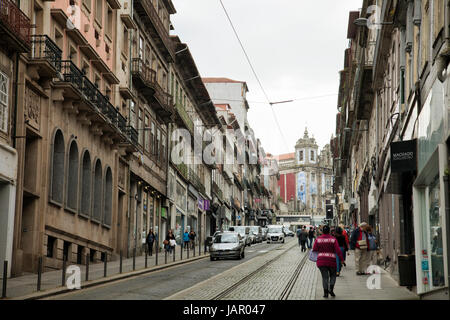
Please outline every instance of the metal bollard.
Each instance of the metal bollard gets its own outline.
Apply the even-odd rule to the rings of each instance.
[[[195,241],[194,239],[192,243],[193,247],[193,257],[195,257]]]
[[[6,298],[7,286],[7,281],[8,261],[4,261],[3,276],[2,296],[2,298]]]
[[[90,258],[90,254],[87,254],[86,257],[86,278],[85,278],[87,282],[89,279],[89,266]]]
[[[173,262],[175,262],[175,261],[176,257],[175,259],[176,251],[176,244],[173,249]]]
[[[165,250],[165,264],[167,264],[167,250]]]
[[[133,250],[133,271],[135,271],[136,259],[136,246]]]
[[[43,262],[42,257],[39,257],[38,260],[38,274],[37,287],[37,291],[40,291],[41,289],[41,282],[42,270],[42,266]]]
[[[183,243],[185,242],[181,241],[180,248],[180,260],[182,260],[183,256],[184,245]]]
[[[120,260],[119,271],[120,275],[122,272],[122,268],[123,254],[122,250],[120,250]]]
[[[64,255],[63,258],[62,276],[62,284],[60,285],[65,286],[66,276],[66,266],[67,256]]]
[[[106,251],[105,255],[104,264],[104,277],[107,277],[107,259],[108,255]]]
[[[190,245],[190,243],[188,243],[187,248],[187,259],[189,259]]]

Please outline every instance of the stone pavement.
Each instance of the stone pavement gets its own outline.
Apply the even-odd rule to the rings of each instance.
[[[147,256],[147,270],[145,267],[145,256],[137,256],[135,262],[135,270],[133,270],[133,258],[123,259],[122,264],[122,274],[120,274],[120,260],[107,262],[107,278],[104,277],[104,263],[90,263],[89,268],[89,280],[86,281],[86,265],[67,264],[67,266],[71,265],[75,265],[79,267],[81,271],[81,286],[82,288],[133,276],[167,267],[174,265],[173,254],[167,254],[167,264],[164,251],[158,254],[158,264],[156,264],[156,255]],[[57,270],[53,271],[48,271],[43,273],[41,279],[41,291],[37,292],[38,275],[29,273],[22,276],[7,279],[7,299],[33,299],[50,294],[54,294],[64,292],[68,290],[65,286],[62,286],[62,270]],[[208,257],[209,253],[204,254],[204,247],[201,248],[201,257],[198,253],[198,246],[194,258],[192,250],[189,251],[189,260],[187,257],[187,250],[183,250],[182,260],[179,247],[177,245],[175,255],[175,264],[182,263]],[[65,275],[67,280],[69,275]],[[1,280],[0,281],[0,287],[2,287]]]
[[[316,292],[315,299],[318,300],[399,300],[418,300],[419,298],[416,294],[410,291],[405,287],[399,286],[396,281],[391,278],[388,272],[380,267],[381,273],[381,280],[380,285],[381,289],[368,289],[367,282],[370,276],[366,275],[360,276],[356,275],[354,252],[352,251],[348,251],[346,259],[346,267],[344,267],[337,279],[334,290],[336,297],[323,298],[323,293],[322,280],[320,272],[317,272],[316,277]]]

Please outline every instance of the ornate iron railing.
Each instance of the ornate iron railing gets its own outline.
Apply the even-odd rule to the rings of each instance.
[[[181,103],[179,102],[175,104],[175,106],[176,110],[180,116],[186,126],[191,133],[192,135],[194,131],[194,124],[192,120]]]
[[[204,194],[205,192],[205,187],[200,179],[196,173],[190,168],[189,169],[189,180],[195,188],[199,191]]]
[[[30,40],[31,24],[30,20],[22,10],[16,5],[14,1],[10,0],[0,0],[0,19],[1,23],[5,25],[13,33],[19,38],[27,44],[30,45]]]
[[[45,59],[49,61],[53,65],[57,71],[61,71],[62,50],[58,47],[54,41],[46,35],[31,35],[31,44],[32,48],[30,53],[32,59]]]

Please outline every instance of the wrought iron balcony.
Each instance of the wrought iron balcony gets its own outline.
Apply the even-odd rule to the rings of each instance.
[[[212,191],[218,196],[220,200],[223,200],[223,194],[222,190],[219,187],[216,182],[212,181]]]
[[[194,132],[194,124],[192,120],[186,111],[183,105],[179,102],[178,101],[175,105],[175,110],[176,108],[177,114],[179,119],[182,120],[183,124],[191,133],[192,135]]]
[[[73,85],[74,88],[78,90],[80,95],[86,103],[88,103],[93,106],[96,111],[105,116],[109,123],[123,135],[127,137],[126,143],[137,144],[137,131],[133,128],[127,126],[127,121],[113,105],[109,101],[108,97],[102,94],[98,89],[83,73],[72,61],[68,60],[60,60],[61,68],[61,75],[60,82],[67,82]]]
[[[174,62],[174,47],[169,35],[169,29],[165,27],[158,14],[151,0],[134,0],[134,6],[137,13],[147,28],[148,31],[152,37],[155,41],[159,49],[160,49],[170,62]]]
[[[62,50],[58,47],[54,41],[46,35],[31,35],[31,47],[30,58],[34,60],[45,60],[49,62],[58,72],[61,71]]]
[[[22,10],[11,0],[0,0],[0,43],[7,45],[6,49],[11,48],[19,52],[29,52],[31,44],[30,39],[31,25],[30,20]]]
[[[157,81],[157,75],[155,71],[151,69],[149,65],[140,58],[133,58],[131,71],[133,78],[133,83],[140,91],[155,110],[155,111],[159,113],[164,120],[169,120],[174,113],[173,99],[172,96],[164,91]]]
[[[188,173],[188,168],[186,164],[185,163],[181,163],[179,164],[175,164],[175,166],[181,174],[187,181],[189,176]]]
[[[205,188],[202,182],[196,173],[190,168],[189,169],[189,180],[196,189],[200,192],[204,194],[205,192]]]

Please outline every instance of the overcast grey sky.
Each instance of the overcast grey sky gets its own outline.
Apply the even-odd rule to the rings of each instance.
[[[337,95],[339,84],[339,71],[343,68],[344,52],[348,45],[347,32],[349,11],[359,10],[363,0],[222,0],[268,96],[271,101],[280,101],[328,95],[328,97],[303,100],[273,106],[284,137],[283,139],[274,120],[271,109],[266,100],[227,19],[219,0],[172,0],[178,13],[171,17],[175,29],[172,33],[180,36],[181,41],[188,44],[202,77],[224,77],[247,82],[249,88],[248,99],[250,107],[248,118],[251,126],[260,140],[265,151],[274,154],[294,152],[296,141],[302,137],[306,126],[321,148],[328,143],[335,130]]]

